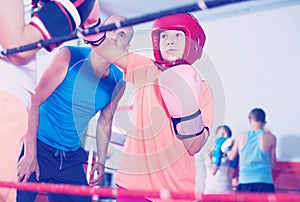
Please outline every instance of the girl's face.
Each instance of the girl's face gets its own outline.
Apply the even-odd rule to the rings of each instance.
[[[160,37],[159,44],[161,55],[163,60],[170,62],[173,62],[177,60],[178,59],[182,59],[184,55],[185,46],[186,42],[185,34],[183,31],[179,30],[165,30],[160,33]]]
[[[217,137],[223,137],[228,138],[228,135],[225,129],[224,128],[220,128],[217,132],[216,136],[217,134]]]

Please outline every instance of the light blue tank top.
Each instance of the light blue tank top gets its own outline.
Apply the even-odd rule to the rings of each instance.
[[[68,71],[63,81],[55,90],[51,95],[40,107],[40,117],[38,131],[38,139],[51,146],[60,150],[67,151],[72,151],[77,150],[80,146],[80,138],[86,127],[90,119],[100,110],[112,101],[112,100],[118,93],[124,84],[123,75],[122,71],[112,64],[110,67],[110,71],[109,76],[102,78],[97,77],[92,68],[89,56],[92,48],[84,47],[74,47],[68,46],[71,54],[71,58]]]
[[[243,184],[248,183],[273,183],[271,167],[270,162],[270,153],[262,150],[260,147],[260,137],[264,134],[264,130],[254,131],[247,131],[247,141],[244,147],[239,150],[240,166],[239,177],[239,183]]]

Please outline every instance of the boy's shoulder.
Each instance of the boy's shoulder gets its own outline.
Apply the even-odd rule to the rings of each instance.
[[[264,136],[267,138],[271,138],[269,139],[273,138],[271,139],[276,139],[276,136],[270,131],[268,130],[264,132]]]

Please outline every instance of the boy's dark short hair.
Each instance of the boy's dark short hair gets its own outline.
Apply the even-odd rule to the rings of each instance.
[[[254,110],[253,108],[249,114],[249,119],[251,119],[257,122],[265,123],[266,122],[265,120],[266,116],[264,110],[263,110],[260,108],[254,108]]]

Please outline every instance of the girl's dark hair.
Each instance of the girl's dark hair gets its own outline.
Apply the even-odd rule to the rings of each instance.
[[[259,122],[264,123],[265,121],[266,116],[264,110],[263,110],[259,108],[254,108],[254,110],[253,108],[249,114],[249,119],[251,119],[257,122]]]
[[[229,126],[225,125],[221,125],[216,129],[216,133],[221,129],[223,129],[227,132],[228,136],[229,139],[232,135],[232,132]]]

